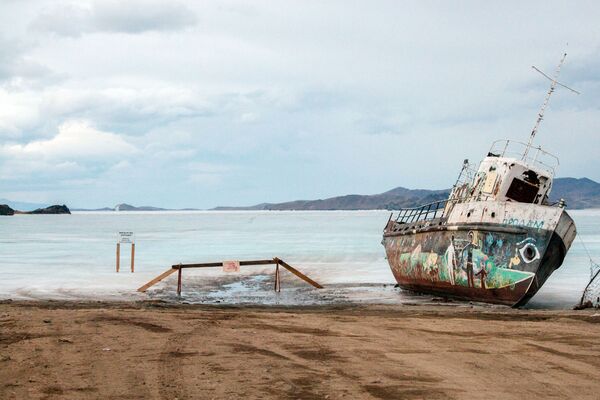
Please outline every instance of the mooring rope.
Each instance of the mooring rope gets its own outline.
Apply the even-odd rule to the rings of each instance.
[[[590,262],[590,279],[588,283],[583,291],[582,296],[580,302],[580,306],[583,306],[586,298],[590,299],[592,306],[594,302],[593,297],[597,297],[600,286],[599,282],[596,281],[599,279],[600,269],[600,265],[594,261],[591,255],[580,234],[577,234],[578,238],[588,257]],[[594,292],[590,295],[590,291]],[[595,305],[598,307],[599,303]]]
[[[596,269],[600,268],[599,264],[595,262],[591,255],[580,234],[578,232],[577,236],[589,259],[590,263],[590,278],[592,281],[595,277],[596,273]]]
[[[588,258],[589,258],[590,262],[595,264],[591,255],[579,233],[577,233],[577,236],[584,249],[587,254]]]

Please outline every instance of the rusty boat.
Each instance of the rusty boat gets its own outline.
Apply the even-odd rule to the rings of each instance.
[[[526,304],[536,293],[555,270],[560,267],[576,235],[576,226],[566,210],[564,200],[551,204],[549,198],[555,171],[559,163],[558,158],[532,143],[550,96],[558,82],[556,78],[564,60],[563,56],[528,143],[508,140],[495,141],[487,155],[476,168],[466,160],[447,200],[438,201],[415,208],[402,209],[391,215],[384,229],[382,241],[391,270],[400,287],[415,292],[438,295],[473,301],[502,304],[517,307]]]

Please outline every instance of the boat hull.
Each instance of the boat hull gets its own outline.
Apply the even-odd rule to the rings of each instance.
[[[390,221],[384,233],[383,243],[390,266],[396,280],[401,288],[417,292],[446,296],[467,300],[516,306],[524,305],[539,289],[554,270],[562,264],[571,240],[571,229],[562,229],[570,234],[566,244],[565,238],[553,230],[547,230],[534,227],[487,223],[450,225],[444,224],[430,224],[424,229],[407,230],[402,227],[394,227],[395,221]],[[565,223],[572,222],[569,216]]]

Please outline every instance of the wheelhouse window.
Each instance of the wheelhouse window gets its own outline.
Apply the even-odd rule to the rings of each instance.
[[[510,199],[518,202],[529,203],[533,203],[535,200],[539,190],[538,186],[529,183],[517,178],[514,178],[505,196]]]

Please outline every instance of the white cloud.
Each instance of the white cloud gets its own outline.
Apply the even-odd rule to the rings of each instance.
[[[68,161],[53,162],[48,160],[23,157],[12,157],[10,156],[4,157],[1,149],[0,154],[4,158],[0,163],[0,180],[12,181],[16,181],[20,184],[33,181],[35,182],[35,186],[41,187],[48,186],[48,183],[54,184],[61,179],[69,177],[76,177],[86,173],[86,169],[76,162]]]
[[[243,113],[240,117],[241,122],[253,122],[257,121],[259,117],[256,113],[250,112],[245,112],[247,113]]]
[[[26,88],[0,87],[0,137],[19,137],[25,134],[31,136],[33,132],[49,128],[48,123],[57,124],[66,119],[75,118],[83,118],[93,120],[109,126],[124,124],[130,132],[139,131],[143,133],[151,127],[176,119],[206,115],[213,112],[214,105],[191,89],[179,86],[153,82],[153,87],[136,87],[131,85],[127,87],[107,87],[96,89],[68,86],[50,86],[41,90],[34,88]]]
[[[0,138],[4,136],[11,137],[18,137],[22,135],[24,129],[30,128],[38,122],[39,114],[39,98],[32,93],[16,92],[10,92],[0,86]]]
[[[113,0],[95,0],[93,8],[93,18],[99,30],[135,33],[150,31],[162,31],[179,30],[196,24],[197,20],[194,12],[183,4],[176,1],[134,0],[130,0],[126,2]]]
[[[190,172],[187,180],[191,183],[209,185],[215,185],[221,182],[225,177],[229,173],[234,169],[230,166],[221,164],[202,162],[192,162],[187,164],[187,168]]]
[[[88,121],[68,121],[59,126],[57,135],[50,139],[44,140],[37,140],[24,144],[6,144],[0,145],[0,179],[44,182],[52,184],[65,179],[75,181],[97,175],[110,168],[113,162],[128,158],[138,154],[139,150],[115,133],[101,131],[93,127]]]
[[[149,0],[130,0],[126,1],[106,0],[96,0],[90,2],[78,1],[64,2],[47,6],[31,24],[32,29],[44,32],[50,32],[63,36],[77,37],[85,33],[104,32],[139,33],[150,31],[177,31],[196,24],[197,20],[193,12],[183,4],[174,1],[164,2]]]
[[[36,83],[44,79],[56,78],[51,70],[41,63],[26,56],[35,47],[31,39],[22,39],[3,35],[0,31],[0,84],[4,83],[10,86],[15,87],[23,86],[27,84]]]
[[[51,139],[35,141],[25,144],[8,144],[0,147],[0,154],[6,157],[25,158],[52,160],[82,160],[89,161],[110,159],[119,156],[130,155],[137,152],[136,148],[127,142],[120,136],[113,133],[101,131],[93,127],[87,121],[68,121],[59,126],[57,135]]]

